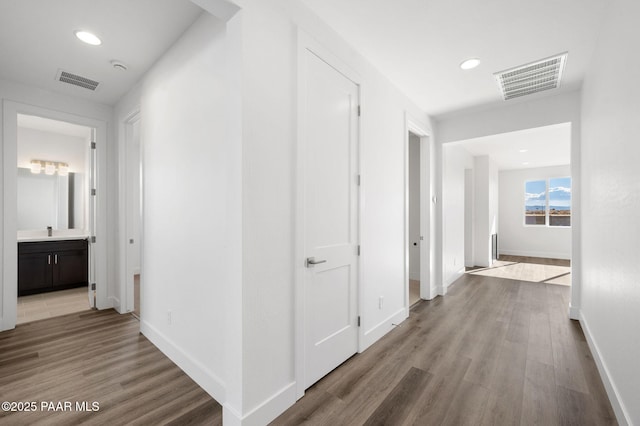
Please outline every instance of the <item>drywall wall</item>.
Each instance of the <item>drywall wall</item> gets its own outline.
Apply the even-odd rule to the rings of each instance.
[[[525,182],[532,180],[545,180],[549,178],[570,176],[570,166],[562,166],[516,170],[505,170],[499,172],[499,212],[500,222],[499,245],[499,253],[514,255],[566,259],[571,259],[571,227],[529,226],[524,226],[524,198]]]
[[[90,141],[88,139],[43,131],[22,127],[18,127],[18,140],[17,161],[18,167],[29,168],[31,160],[36,159],[41,160],[63,162],[69,164],[69,172],[80,173],[86,173],[86,159]]]
[[[640,85],[636,84],[640,68],[640,57],[628,53],[640,51],[640,29],[637,24],[637,18],[640,14],[640,3],[632,0],[611,1],[611,8],[601,32],[599,43],[585,79],[582,100],[582,161],[583,167],[582,184],[582,290],[581,323],[589,341],[620,424],[640,424],[640,371],[638,365],[640,318],[639,312],[640,300],[638,245],[640,238],[640,224],[637,217],[640,207],[640,169],[637,162],[640,157],[640,128],[637,123],[640,112]]]
[[[497,167],[489,156],[476,156],[474,159],[474,217],[473,230],[474,234],[473,239],[474,243],[473,254],[475,266],[490,267],[492,263],[492,235],[498,232],[498,172]]]
[[[464,241],[464,245],[465,267],[471,267],[475,266],[475,261],[473,256],[474,238],[474,213],[475,209],[474,190],[474,173],[473,169],[465,169],[464,174],[465,172],[464,219],[465,234]]]
[[[301,4],[292,1],[284,11],[277,1],[247,2],[241,12],[243,35],[244,104],[243,127],[243,225],[245,238],[243,242],[243,354],[243,403],[245,411],[261,413],[267,401],[287,400],[290,385],[295,383],[294,325],[301,319],[295,317],[295,290],[300,284],[293,279],[304,263],[295,261],[303,254],[294,252],[295,171],[296,129],[296,66],[299,31],[316,40],[330,53],[330,58],[353,70],[359,77],[362,93],[362,114],[360,122],[361,205],[360,240],[362,249],[360,276],[360,313],[362,320],[362,348],[366,347],[393,328],[391,323],[406,318],[404,286],[405,274],[405,165],[406,112],[410,112],[429,128],[428,118],[331,30]],[[384,299],[383,308],[379,307],[379,297]]]
[[[444,146],[444,165],[442,202],[444,227],[443,236],[443,269],[445,286],[450,285],[464,273],[465,259],[465,169],[474,169],[474,159],[462,145]]]
[[[409,151],[408,155],[409,167],[409,172],[408,176],[409,182],[409,242],[409,278],[413,280],[420,280],[420,249],[421,245],[420,236],[420,138],[411,133],[409,136]]]
[[[241,146],[230,131],[233,100],[230,94],[227,66],[226,24],[205,13],[185,33],[145,76],[140,89],[142,163],[143,173],[143,201],[141,331],[216,399],[235,409],[240,400],[229,401],[225,383],[238,383],[242,355],[238,339],[228,335],[241,336],[242,326],[239,290],[241,286],[240,243],[242,236],[240,198]],[[123,105],[118,108],[119,112],[128,109]],[[122,103],[129,104],[132,100],[126,99]]]

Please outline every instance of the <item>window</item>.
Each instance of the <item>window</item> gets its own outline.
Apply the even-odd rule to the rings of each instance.
[[[549,179],[549,188],[548,192],[549,206],[549,226],[571,226],[571,178],[567,177],[563,178],[555,178]]]
[[[564,177],[562,178],[553,178],[546,180],[525,181],[525,225],[571,226],[571,177]]]

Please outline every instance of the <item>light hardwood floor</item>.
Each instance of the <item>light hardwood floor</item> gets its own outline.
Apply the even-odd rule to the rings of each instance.
[[[491,267],[485,268],[471,268],[467,273],[472,274],[526,281],[571,286],[571,269],[569,260],[504,255],[500,255],[499,260],[495,261]]]
[[[450,288],[447,296],[420,302],[412,307],[410,318],[366,351],[353,357],[309,389],[304,397],[274,421],[274,425],[521,425],[602,425],[617,424],[579,323],[568,319],[567,310],[570,287],[527,282],[466,274]]]
[[[18,297],[17,314],[17,324],[21,324],[38,320],[50,318],[82,311],[86,311],[90,309],[87,286],[78,288]]]

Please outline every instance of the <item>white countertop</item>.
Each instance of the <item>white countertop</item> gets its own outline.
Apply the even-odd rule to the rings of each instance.
[[[17,242],[32,242],[53,241],[76,240],[88,239],[89,238],[87,234],[81,230],[54,230],[52,236],[47,236],[47,230],[38,231],[18,231],[17,238]]]

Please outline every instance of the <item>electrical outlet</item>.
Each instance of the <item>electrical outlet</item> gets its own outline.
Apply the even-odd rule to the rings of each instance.
[[[383,309],[383,306],[384,298],[385,297],[381,296],[379,298],[379,309]]]

